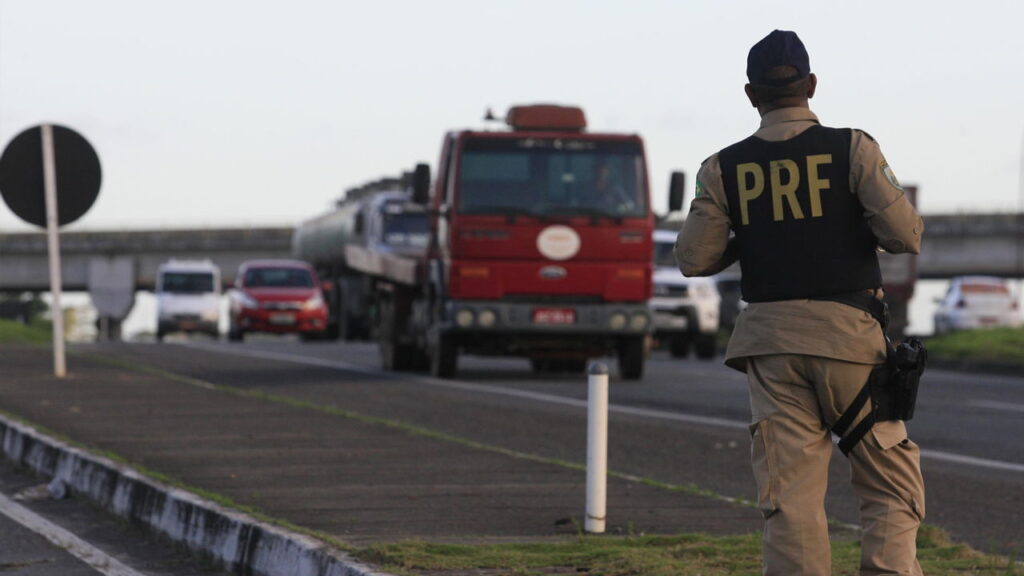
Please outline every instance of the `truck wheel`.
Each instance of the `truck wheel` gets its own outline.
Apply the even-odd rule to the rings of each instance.
[[[707,360],[708,359],[713,359],[717,352],[717,336],[714,334],[700,336],[696,343],[696,353],[698,358]]]
[[[230,324],[228,332],[228,340],[232,342],[240,342],[244,339],[244,335],[241,329],[233,324]]]
[[[379,343],[379,349],[381,357],[382,367],[385,371],[407,371],[413,368],[414,360],[411,347],[406,345],[401,345],[389,340],[381,340]]]
[[[586,359],[571,358],[563,360],[560,367],[563,372],[571,374],[582,374],[586,368],[587,363]]]
[[[339,336],[339,329],[337,323],[331,323],[329,322],[326,329],[323,333],[323,337],[329,340],[338,340]]]
[[[437,345],[430,350],[430,366],[431,374],[435,377],[448,379],[454,378],[457,368],[457,347],[451,335],[440,334],[438,338]]]
[[[684,335],[672,335],[669,340],[669,348],[671,357],[680,358],[685,357],[689,353],[690,343],[689,338]]]
[[[626,380],[638,380],[642,378],[644,369],[644,336],[636,336],[634,337],[627,337],[620,340],[618,346],[618,361],[620,376]]]

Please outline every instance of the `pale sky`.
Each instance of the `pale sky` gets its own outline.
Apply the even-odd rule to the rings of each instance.
[[[638,133],[646,139],[654,207],[663,212],[670,170],[685,169],[691,184],[702,159],[754,131],[759,117],[743,96],[746,54],[751,45],[775,28],[796,30],[806,45],[820,86],[811,106],[826,125],[859,127],[874,135],[901,182],[918,184],[923,213],[1017,211],[1021,201],[1021,164],[1024,153],[1024,33],[1024,3],[1017,1],[831,1],[679,0],[615,2],[606,0],[234,1],[0,0],[0,144],[41,121],[62,124],[81,132],[98,151],[105,175],[97,204],[72,229],[110,230],[207,226],[291,225],[322,212],[346,188],[429,161],[434,168],[442,136],[447,129],[480,127],[487,107],[502,115],[509,104],[545,102],[582,105],[593,130]],[[31,230],[0,203],[0,233]]]

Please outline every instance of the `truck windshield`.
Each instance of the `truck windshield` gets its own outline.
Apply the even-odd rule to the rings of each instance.
[[[645,217],[648,210],[641,147],[637,141],[608,141],[579,139],[509,138],[471,138],[464,141],[457,184],[457,212],[464,214],[568,215],[623,217]]]
[[[246,271],[244,278],[244,286],[249,288],[270,287],[288,287],[309,288],[313,287],[313,280],[311,274],[306,270],[299,268],[253,268]]]
[[[399,247],[426,247],[429,236],[429,222],[425,213],[403,213],[399,214],[386,214],[383,220],[383,239],[386,244]]]
[[[161,287],[161,291],[165,293],[170,293],[193,294],[214,292],[214,281],[213,274],[204,272],[164,272],[162,276]]]

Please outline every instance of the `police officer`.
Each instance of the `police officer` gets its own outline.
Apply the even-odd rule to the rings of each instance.
[[[682,272],[688,276],[712,276],[738,259],[742,270],[741,291],[749,307],[740,314],[727,349],[726,364],[748,375],[752,416],[752,463],[765,524],[763,535],[764,575],[831,575],[830,545],[824,503],[832,445],[830,431],[863,388],[873,367],[886,359],[885,339],[877,321],[866,309],[831,299],[838,295],[882,298],[877,246],[894,253],[919,252],[923,221],[908,200],[874,139],[864,131],[823,127],[807,105],[818,83],[803,44],[794,32],[776,30],[750,48],[747,65],[746,96],[761,115],[760,127],[752,136],[713,155],[703,163],[697,177],[696,194],[674,250]],[[848,453],[854,490],[860,502],[862,541],[861,575],[922,573],[916,558],[915,535],[926,510],[918,447],[908,439],[904,421],[876,422]],[[871,402],[855,415],[860,421],[869,416]]]

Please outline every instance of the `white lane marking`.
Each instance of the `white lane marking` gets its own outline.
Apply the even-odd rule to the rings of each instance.
[[[1016,412],[1020,412],[1024,413],[1024,404],[1009,403],[1005,402],[981,400],[971,400],[967,403],[971,406],[995,410]]]
[[[471,392],[482,392],[569,406],[586,409],[587,401],[555,395],[479,383],[452,381],[412,375],[404,375],[403,380],[412,380],[426,384]],[[381,371],[362,367],[342,361],[327,360],[292,354],[267,351],[255,351],[206,346],[183,342],[183,346],[230,355],[278,360],[292,363],[317,366],[377,376],[386,376],[390,374]],[[748,422],[611,404],[608,409],[613,412],[657,419],[722,427],[726,428],[748,430]],[[1020,472],[1024,472],[1024,464],[980,458],[933,450],[921,450],[922,458],[961,464],[983,468]]]
[[[925,450],[921,449],[921,457],[936,460],[979,467],[1024,473],[1024,464],[987,459],[949,453],[938,451]]]
[[[107,576],[146,576],[132,569],[61,527],[54,524],[15,502],[4,495],[0,493],[0,513],[30,530],[42,536],[56,546],[62,548],[97,571]]]

